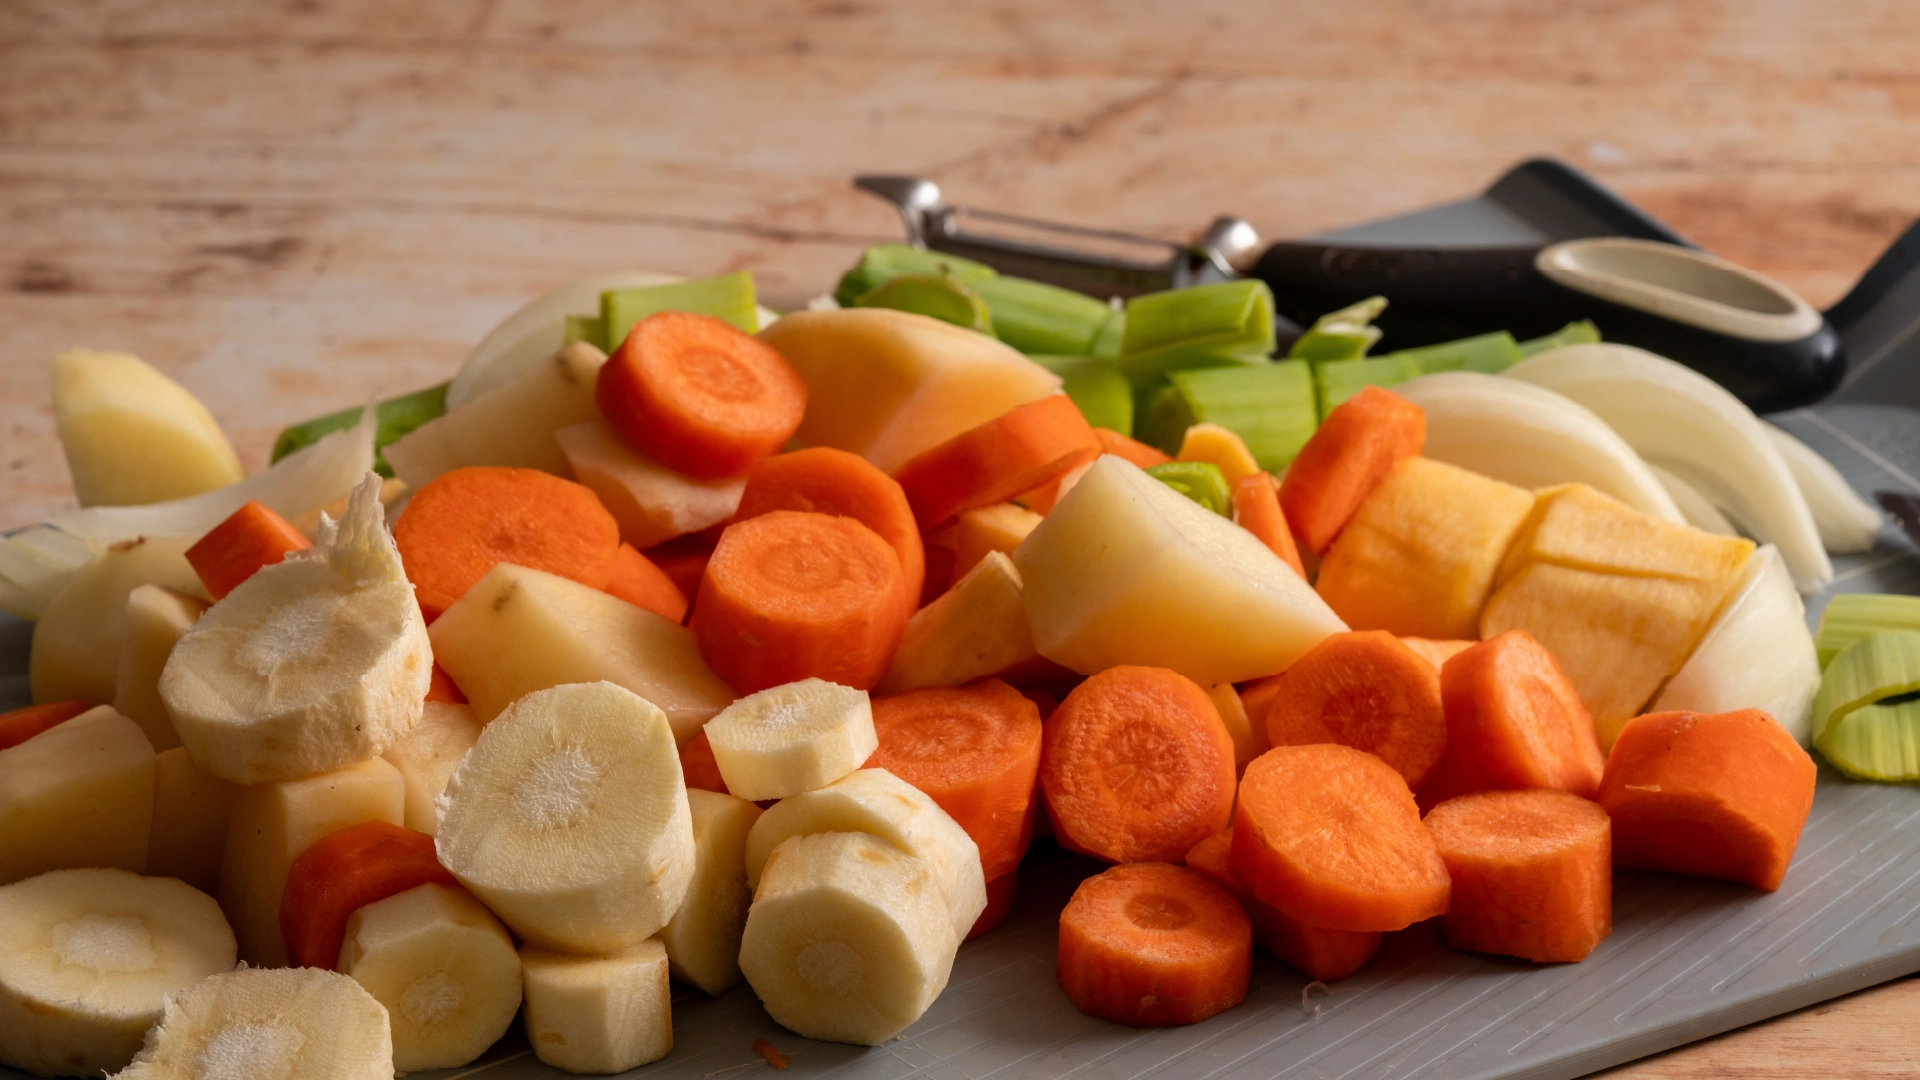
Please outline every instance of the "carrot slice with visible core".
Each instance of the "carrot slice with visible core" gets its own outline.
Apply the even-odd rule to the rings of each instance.
[[[1088,1015],[1137,1028],[1195,1023],[1239,1004],[1245,997],[1251,970],[1251,925],[1239,902],[1223,887],[1183,867],[1154,862],[1116,866],[1081,883],[1061,914],[1057,960],[1059,981],[1074,1006]]]
[[[1524,630],[1511,630],[1460,652],[1442,664],[1440,678],[1447,730],[1447,751],[1420,793],[1427,807],[1461,794],[1492,789],[1556,788],[1590,799],[1598,789],[1604,764],[1592,720],[1579,695],[1548,650]]]
[[[1078,685],[1045,723],[1040,773],[1053,835],[1063,846],[1113,863],[1180,860],[1200,840],[1226,826],[1232,813],[1235,772],[1232,740],[1206,691],[1184,676],[1165,668],[1119,666],[1097,673]]]
[[[987,905],[963,940],[970,941],[992,930],[1005,921],[1014,909],[1017,893],[1017,873],[1009,872],[986,882]]]
[[[1515,956],[1538,962],[1576,962],[1586,957],[1611,931],[1611,850],[1609,815],[1597,804],[1562,790],[1539,789],[1481,792],[1449,800],[1434,808],[1425,819],[1452,881],[1451,903],[1441,922],[1449,944],[1456,949]]]
[[[1627,721],[1609,757],[1597,799],[1612,819],[1615,866],[1738,881],[1769,892],[1780,887],[1813,801],[1817,768],[1810,757],[1780,725],[1759,709],[1719,714],[1662,713],[1639,716]]]
[[[1449,893],[1448,875],[1402,775],[1375,756],[1346,746],[1320,744],[1274,748],[1250,764],[1242,778],[1234,821],[1231,854],[1233,868],[1257,898],[1310,925],[1357,931],[1391,931],[1445,912]]]
[[[862,457],[840,449],[817,447],[766,457],[755,464],[749,472],[734,521],[742,521],[776,510],[804,511],[848,517],[860,521],[893,547],[900,561],[906,589],[918,606],[926,576],[926,555],[917,522],[900,484]]]
[[[1377,955],[1384,937],[1380,932],[1348,931],[1309,926],[1256,898],[1233,870],[1230,862],[1231,828],[1210,836],[1186,854],[1185,865],[1221,885],[1239,899],[1252,922],[1254,945],[1313,980],[1334,982],[1352,975]]]
[[[1333,742],[1371,753],[1399,771],[1410,787],[1418,787],[1442,757],[1447,745],[1446,718],[1442,707],[1439,672],[1390,633],[1382,631],[1353,631],[1330,635],[1278,676],[1278,687],[1264,713],[1269,746],[1293,746]]]
[[[1304,579],[1307,573],[1279,501],[1277,483],[1270,474],[1262,472],[1241,479],[1233,488],[1234,519],[1290,566]]]
[[[1419,454],[1425,441],[1424,410],[1398,395],[1370,385],[1331,411],[1289,466],[1279,497],[1285,518],[1302,544],[1317,555],[1323,555],[1360,505],[1398,463]]]
[[[425,618],[431,622],[502,561],[551,573],[603,590],[612,574],[620,543],[617,524],[589,488],[536,469],[477,466],[452,470],[423,485],[412,497],[392,528],[395,542]]]
[[[932,530],[955,518],[960,512],[1009,500],[1100,456],[1100,445],[1079,410],[1068,396],[1057,394],[1024,404],[916,455],[895,473],[922,528]]]
[[[612,572],[604,589],[609,594],[677,623],[684,621],[689,604],[685,595],[671,577],[645,556],[629,545],[622,543],[617,551]]]
[[[218,601],[263,567],[281,562],[290,553],[312,547],[311,542],[281,516],[257,500],[250,500],[186,550],[185,557],[213,598]]]
[[[926,688],[872,700],[872,718],[879,745],[864,767],[882,767],[928,795],[969,834],[978,848],[984,874],[989,881],[1013,872],[1026,852],[1032,834],[1033,792],[1041,754],[1042,722],[1036,704],[1005,683],[994,678],[962,688]]]
[[[900,563],[892,548],[872,530],[851,518],[793,511],[775,511],[728,527],[706,568],[691,623],[704,659],[740,695],[815,676],[862,690],[873,687],[884,674],[904,632],[912,604],[901,587]]]
[[[775,348],[715,317],[667,310],[641,320],[598,372],[594,400],[610,425],[631,445],[668,468],[701,479],[743,475],[759,459],[777,451],[797,431],[807,404],[807,383]]]
[[[0,715],[0,751],[20,744],[35,736],[83,713],[95,706],[82,698],[27,706]]]
[[[460,884],[437,860],[434,837],[382,821],[369,821],[339,829],[321,838],[292,860],[278,918],[292,965],[332,969],[337,965],[348,919],[356,909],[423,884],[436,883],[460,889]]]

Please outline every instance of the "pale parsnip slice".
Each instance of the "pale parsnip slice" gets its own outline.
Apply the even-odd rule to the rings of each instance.
[[[954,586],[910,617],[905,635],[875,693],[889,694],[930,686],[960,686],[1039,661],[1027,619],[1020,574],[1007,554],[991,550]]]
[[[154,799],[155,755],[140,728],[107,706],[100,706],[0,752],[0,886],[56,869],[87,867],[115,867],[137,873],[146,871]]]
[[[549,358],[418,427],[385,448],[384,453],[396,476],[415,490],[448,471],[465,466],[497,466],[533,468],[564,476],[569,474],[567,461],[554,439],[555,431],[599,417],[593,394],[598,371],[607,358],[599,349],[583,341],[563,346]]]
[[[405,782],[405,827],[430,836],[437,834],[437,800],[460,761],[479,739],[482,727],[469,705],[428,700],[419,723],[387,749],[382,756],[399,770]]]
[[[859,768],[878,747],[868,693],[814,677],[751,694],[730,705],[704,725],[718,769],[730,792],[750,801],[781,799],[830,784]]]
[[[129,1067],[113,1076],[120,1080],[393,1080],[392,1044],[386,1008],[346,975],[315,968],[254,969],[218,973],[167,999],[161,1022],[148,1033],[146,1044]]]
[[[616,1074],[665,1057],[673,1048],[668,954],[658,938],[649,938],[625,949],[602,955],[567,955],[524,946],[520,955],[524,973],[526,1034],[537,1058],[544,1063],[569,1072],[588,1074]]]
[[[134,590],[147,584],[162,585],[191,594],[203,594],[203,588],[184,555],[192,538],[144,537],[107,545],[59,590],[34,627],[28,674],[35,702],[82,698],[98,705],[115,701],[121,649],[126,636],[128,599]]]
[[[152,822],[146,872],[152,876],[177,878],[209,894],[217,893],[231,812],[240,790],[239,786],[198,770],[185,747],[175,747],[156,755]]]
[[[740,981],[739,955],[741,938],[752,894],[746,881],[745,846],[749,830],[762,813],[757,805],[732,795],[691,788],[687,790],[695,845],[694,868],[685,899],[658,937],[667,950],[672,975],[718,997]]]
[[[124,506],[150,504],[194,495],[238,482],[245,474],[234,448],[206,408],[195,396],[136,355],[73,348],[53,359],[53,406],[55,419],[80,506]]]
[[[120,651],[113,704],[118,712],[140,725],[157,752],[163,752],[181,745],[158,690],[158,683],[174,645],[208,608],[208,601],[161,585],[142,585],[128,594],[126,609],[125,632]]]
[[[553,434],[577,481],[592,489],[618,523],[622,540],[640,550],[725,521],[737,510],[745,485],[745,477],[698,480],[670,470],[628,445],[603,419],[561,429]]]

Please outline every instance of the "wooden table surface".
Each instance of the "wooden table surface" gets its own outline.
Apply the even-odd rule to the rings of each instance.
[[[861,245],[900,236],[892,211],[846,186],[855,171],[919,173],[961,202],[1178,238],[1231,211],[1277,239],[1470,195],[1513,162],[1546,153],[1584,168],[1709,249],[1774,275],[1824,306],[1920,212],[1920,6],[1912,0],[1428,0],[947,3],[816,0],[673,4],[607,0],[191,0],[0,0],[0,527],[25,524],[73,503],[46,398],[49,356],[74,344],[138,352],[203,397],[256,469],[284,423],[445,379],[485,329],[535,292],[590,271],[641,267],[695,275],[751,268],[771,305],[793,305],[827,289]],[[1625,1067],[1618,1077],[1912,1075],[1920,1066],[1920,981],[1908,979]]]

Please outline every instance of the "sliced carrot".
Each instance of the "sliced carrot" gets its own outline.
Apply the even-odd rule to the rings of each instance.
[[[1109,454],[1120,457],[1143,469],[1173,462],[1173,458],[1157,448],[1106,428],[1094,428],[1094,434],[1102,454]]]
[[[1255,897],[1231,867],[1230,856],[1232,829],[1226,829],[1207,838],[1190,850],[1185,859],[1186,866],[1220,884],[1239,899],[1252,924],[1254,945],[1313,980],[1332,982],[1352,975],[1377,955],[1383,941],[1382,933],[1326,929],[1307,925]]]
[[[1225,827],[1231,816],[1235,778],[1232,740],[1206,691],[1184,676],[1165,668],[1118,666],[1093,674],[1069,694],[1045,725],[1040,772],[1054,838],[1065,847],[1111,862],[1174,861],[1205,837]]]
[[[730,793],[721,775],[708,737],[702,727],[679,751],[685,788],[699,789],[726,794]]]
[[[1034,790],[1042,744],[1042,721],[1036,705],[1003,681],[991,679],[960,688],[932,687],[873,699],[871,713],[879,745],[866,766],[884,768],[925,793],[965,830],[978,847],[983,870],[988,881],[1015,871],[1031,840]]]
[[[85,712],[95,706],[82,698],[27,706],[0,714],[0,750],[8,749]]]
[[[1470,640],[1445,640],[1408,636],[1402,636],[1400,640],[1410,649],[1430,662],[1437,670],[1451,657],[1474,646],[1477,642]]]
[[[432,665],[428,690],[424,700],[454,704],[464,704],[469,701],[447,672],[437,662]]]
[[[213,599],[221,599],[263,567],[281,562],[290,553],[312,547],[311,542],[284,518],[257,500],[250,500],[186,550],[185,557]]]
[[[617,551],[613,569],[604,591],[618,598],[678,623],[684,621],[689,604],[685,595],[669,575],[645,556],[627,544],[621,543]]]
[[[738,693],[745,694],[813,676],[860,689],[870,689],[883,676],[905,631],[911,605],[901,586],[901,569],[892,548],[868,527],[851,518],[793,511],[774,511],[728,527],[706,568],[691,624],[708,665]]]
[[[1017,893],[1017,873],[1011,871],[986,882],[987,905],[963,940],[970,941],[992,930],[1005,921],[1014,909]]]
[[[1291,567],[1304,579],[1307,573],[1279,501],[1277,483],[1269,473],[1261,472],[1243,478],[1235,485],[1233,493],[1234,519]]]
[[[1251,970],[1251,924],[1237,900],[1225,889],[1196,872],[1164,862],[1118,865],[1081,883],[1061,914],[1057,960],[1059,981],[1072,1003],[1086,1015],[1136,1027],[1154,1027],[1194,1023],[1237,1005],[1245,998]]]
[[[1373,755],[1337,744],[1275,747],[1249,765],[1242,779],[1233,826],[1231,865],[1257,898],[1310,925],[1357,931],[1393,931],[1446,911],[1449,891],[1447,873],[1402,775]]]
[[[895,473],[923,529],[937,528],[965,510],[1003,502],[1094,459],[1101,452],[1092,430],[1070,398],[1057,394],[1024,404],[914,456]]]
[[[1421,800],[1427,807],[1461,794],[1492,789],[1556,788],[1590,799],[1598,789],[1604,764],[1592,720],[1579,695],[1549,651],[1524,630],[1512,630],[1462,651],[1443,663],[1440,676],[1447,730],[1447,751],[1441,763],[1421,789]]]
[[[1419,454],[1424,443],[1425,419],[1423,410],[1398,395],[1370,385],[1331,411],[1288,468],[1279,497],[1286,519],[1303,545],[1322,556],[1362,502],[1398,463]]]
[[[1089,462],[1068,470],[1035,488],[1012,497],[1012,501],[1029,510],[1044,517],[1048,514],[1082,477],[1090,466]]]
[[[603,589],[612,575],[620,543],[617,524],[589,488],[535,469],[481,466],[455,469],[432,480],[415,492],[394,524],[394,539],[424,615],[430,623],[498,563],[506,562],[563,576],[595,589]]]
[[[1627,721],[1609,756],[1597,799],[1612,819],[1614,866],[1661,871],[1742,882],[1767,891],[1779,888],[1812,805],[1817,769],[1811,758],[1778,723],[1758,709],[1717,714],[1665,713],[1643,715]]]
[[[460,883],[437,861],[434,838],[385,821],[369,821],[335,830],[314,843],[291,862],[279,915],[280,926],[292,965],[332,969],[337,965],[348,919],[356,909],[423,884],[435,883],[458,888]]]
[[[610,425],[635,448],[671,469],[701,479],[744,475],[758,459],[778,451],[797,431],[807,403],[807,383],[775,348],[715,317],[667,310],[640,320],[599,371],[594,400]]]
[[[1277,677],[1278,687],[1264,713],[1268,746],[1295,746],[1334,742],[1371,753],[1398,771],[1410,787],[1418,788],[1442,757],[1447,745],[1447,721],[1442,705],[1439,671],[1392,635],[1383,631],[1351,631],[1329,635]]]
[[[1538,962],[1576,962],[1586,957],[1611,931],[1611,855],[1609,815],[1597,804],[1566,792],[1539,789],[1480,792],[1449,800],[1435,807],[1425,819],[1452,882],[1451,902],[1441,924],[1449,944],[1456,949],[1515,956]]]
[[[746,520],[774,510],[804,511],[855,518],[892,546],[899,559],[906,589],[917,602],[926,578],[926,556],[918,525],[900,484],[860,456],[840,449],[817,447],[767,457],[754,464],[748,475],[735,521]]]
[[[718,542],[719,531],[704,531],[676,538],[641,552],[652,562],[662,570],[688,600],[690,606],[697,602],[697,591],[706,567]]]

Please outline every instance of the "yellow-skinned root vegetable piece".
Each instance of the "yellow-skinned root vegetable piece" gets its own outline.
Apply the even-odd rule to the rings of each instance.
[[[667,1056],[673,1046],[668,954],[658,938],[650,938],[615,953],[595,955],[566,955],[523,946],[521,953],[525,984],[525,1024],[528,1041],[541,1062],[569,1072],[592,1074],[621,1073]]]
[[[100,706],[0,752],[0,886],[56,869],[87,867],[115,867],[140,874],[146,870],[154,805],[155,755],[140,728],[108,706]]]
[[[53,363],[53,403],[55,419],[81,507],[143,505],[190,496],[235,483],[246,475],[232,446],[203,404],[184,388],[132,354],[72,349],[55,356]]]
[[[741,937],[752,895],[746,880],[745,849],[748,832],[763,812],[757,805],[732,795],[696,789],[687,790],[695,842],[695,863],[685,900],[659,936],[667,951],[672,975],[716,997],[741,981],[739,962]]]
[[[202,594],[202,585],[183,555],[192,538],[143,537],[106,546],[57,593],[35,625],[29,663],[29,681],[36,703],[81,698],[101,705],[115,700],[121,649],[126,636],[128,598],[143,585],[161,585],[193,595]]]

